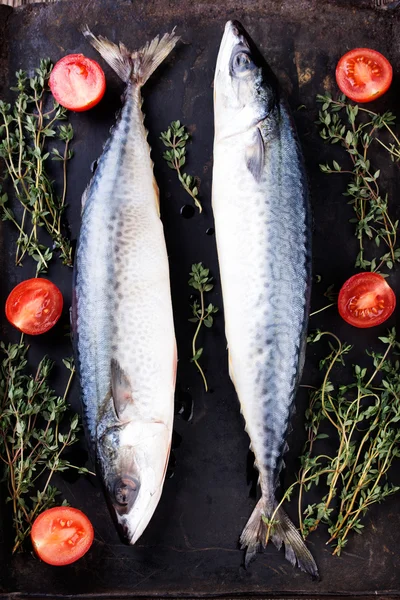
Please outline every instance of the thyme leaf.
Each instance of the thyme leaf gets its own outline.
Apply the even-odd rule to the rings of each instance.
[[[67,164],[73,155],[69,145],[73,138],[73,130],[70,124],[59,125],[58,122],[67,118],[67,111],[54,102],[49,106],[48,80],[53,66],[48,59],[43,59],[35,72],[35,76],[29,79],[24,71],[17,71],[17,86],[11,89],[17,93],[15,102],[11,104],[0,101],[0,156],[5,166],[5,176],[11,180],[14,204],[0,188],[0,212],[4,221],[9,221],[16,227],[18,234],[15,263],[20,266],[25,257],[31,256],[36,263],[36,276],[46,271],[56,249],[65,265],[72,266],[72,250],[69,238],[65,235],[62,221],[66,205],[67,181]],[[15,535],[13,552],[22,550],[37,515],[58,502],[60,493],[52,480],[56,473],[72,468],[81,473],[88,473],[87,469],[72,464],[65,455],[65,450],[77,442],[80,428],[78,416],[70,411],[67,397],[75,372],[73,358],[62,360],[69,373],[63,396],[58,396],[48,382],[54,363],[46,356],[41,360],[33,374],[27,361],[28,345],[24,344],[22,335],[19,344],[0,343],[0,410],[0,459],[3,463],[2,474],[8,490],[7,502],[11,504]],[[49,158],[62,162],[62,194],[57,196],[47,170]],[[56,141],[58,147],[48,148]]]
[[[298,488],[298,512],[301,533],[305,538],[322,523],[327,525],[330,538],[327,543],[333,544],[333,555],[339,555],[348,542],[350,532],[361,533],[364,527],[362,520],[372,505],[381,502],[398,491],[400,487],[391,483],[388,478],[388,472],[393,462],[400,454],[400,363],[398,359],[400,344],[396,336],[396,329],[391,329],[387,335],[378,339],[383,345],[381,352],[366,351],[371,366],[353,365],[349,383],[345,383],[346,361],[353,347],[343,342],[335,335],[327,331],[318,331],[310,336],[308,342],[314,344],[328,339],[329,352],[320,362],[322,381],[319,387],[312,390],[306,416],[307,439],[303,453],[300,459],[301,467],[296,480],[288,489],[274,513],[270,517],[267,536],[271,535],[274,518],[279,507]],[[316,486],[323,495],[320,501],[308,504],[306,498],[307,493]],[[322,453],[319,449],[318,440],[330,438],[331,449]]]
[[[317,96],[317,101],[322,104],[317,123],[320,127],[320,135],[327,143],[338,144],[344,147],[350,159],[350,167],[344,167],[335,160],[330,164],[320,164],[321,171],[328,174],[346,174],[351,176],[345,193],[354,209],[355,218],[350,220],[355,223],[355,234],[359,242],[359,251],[354,265],[360,269],[378,272],[383,268],[392,269],[395,263],[400,261],[400,249],[397,242],[397,233],[398,221],[394,221],[389,213],[388,195],[381,191],[379,182],[380,171],[373,168],[369,156],[369,150],[372,144],[377,143],[387,151],[393,161],[400,161],[400,142],[392,128],[396,117],[390,112],[386,112],[382,115],[353,104],[342,94],[337,101],[328,94]],[[372,243],[382,253],[378,258],[367,259],[366,252]],[[391,135],[392,143],[386,144],[379,136],[382,129]]]
[[[196,344],[199,333],[203,324],[206,328],[211,328],[214,322],[214,315],[220,310],[211,303],[205,306],[205,294],[211,291],[214,287],[213,278],[209,276],[209,269],[204,267],[202,263],[192,264],[189,282],[190,286],[200,293],[200,303],[196,298],[191,306],[193,317],[188,320],[197,324],[196,330],[192,342],[192,356],[191,361],[195,364],[201,375],[203,380],[206,392],[208,392],[208,385],[206,377],[199,363],[199,360],[203,353],[203,348],[197,348]]]
[[[161,133],[160,138],[165,146],[171,149],[164,152],[163,157],[166,160],[169,167],[177,172],[178,178],[184,189],[192,198],[200,213],[202,212],[202,206],[198,198],[198,183],[197,178],[182,172],[181,169],[185,164],[186,160],[186,144],[190,137],[185,126],[181,124],[179,120],[172,122],[166,131]]]
[[[21,70],[16,73],[17,86],[11,89],[17,94],[13,104],[0,101],[0,156],[3,160],[15,196],[22,210],[15,211],[10,207],[7,193],[1,194],[2,189],[0,185],[0,207],[3,221],[12,221],[18,232],[15,265],[20,266],[25,256],[30,256],[37,262],[36,275],[47,271],[54,249],[58,252],[64,264],[72,267],[72,249],[70,241],[64,232],[63,217],[66,206],[67,178],[67,162],[73,157],[69,146],[74,136],[71,124],[59,125],[60,121],[67,119],[67,110],[54,101],[49,91],[48,82],[52,68],[52,64],[49,59],[42,59],[34,77],[28,78],[27,73]],[[48,160],[58,160],[62,163],[63,183],[61,195],[57,196],[48,172]],[[40,231],[45,231],[51,240],[51,245],[46,244],[46,236]],[[54,146],[56,141],[61,150]]]
[[[34,374],[30,372],[27,359],[28,345],[21,340],[18,344],[6,344],[0,341],[0,351],[3,356],[0,369],[0,456],[4,469],[4,478],[7,482],[8,492],[7,502],[11,503],[15,535],[13,551],[21,550],[35,519],[40,512],[56,504],[60,492],[52,483],[54,474],[72,468],[87,474],[87,469],[73,465],[64,455],[64,451],[78,441],[78,434],[81,429],[77,414],[71,414],[67,399],[68,392],[75,370],[72,358],[62,361],[70,372],[63,396],[58,396],[48,382],[54,363],[47,357],[42,358]]]

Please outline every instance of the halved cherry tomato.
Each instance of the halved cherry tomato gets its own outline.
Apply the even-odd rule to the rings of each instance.
[[[363,328],[373,327],[380,324],[390,317],[394,310],[396,305],[396,298],[394,293],[386,281],[381,275],[371,272],[363,272],[353,276],[346,281],[339,292],[338,303],[338,307],[340,315],[346,322],[356,327]]]
[[[59,566],[71,564],[83,556],[89,549],[92,544],[94,536],[94,531],[91,523],[84,513],[75,508],[65,506],[61,506],[46,510],[37,517],[32,527],[31,534],[31,538],[33,546],[39,558],[50,565]]]
[[[359,103],[363,103],[371,101],[379,97],[385,93],[391,85],[392,79],[392,67],[390,63],[380,52],[366,48],[357,48],[348,52],[341,57],[336,68],[336,80],[339,87],[342,92],[351,99]]]
[[[70,110],[79,112],[87,110],[96,105],[102,98],[105,92],[106,86],[105,76],[103,70],[97,62],[80,54],[71,54],[64,57],[55,64],[49,79],[49,86],[54,97],[58,103]]]
[[[5,307],[6,316],[10,323],[24,333],[32,335],[42,334],[52,328],[61,316],[63,305],[63,298],[61,293],[57,286],[47,279],[39,278],[33,278],[22,282],[15,287],[8,296]]]

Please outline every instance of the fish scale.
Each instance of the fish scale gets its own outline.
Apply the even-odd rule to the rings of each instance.
[[[104,486],[124,538],[134,544],[144,530],[159,502],[171,445],[176,367],[177,361],[170,288],[168,260],[162,224],[160,220],[158,196],[142,110],[141,88],[153,71],[174,47],[178,38],[171,33],[156,39],[137,52],[131,53],[122,45],[118,46],[85,30],[86,37],[127,84],[120,116],[105,147],[92,180],[83,198],[82,222],[76,256],[73,313],[77,361],[86,429]]]
[[[212,201],[224,307],[226,336],[229,350],[229,368],[238,396],[260,477],[261,497],[241,536],[242,547],[246,547],[246,566],[258,549],[266,544],[267,529],[263,517],[274,518],[271,539],[279,547],[284,543],[286,559],[314,576],[318,573],[315,563],[296,529],[276,502],[275,495],[286,446],[286,436],[303,365],[309,305],[311,270],[311,240],[308,192],[301,151],[288,109],[281,95],[275,78],[240,23],[229,21],[226,26],[218,56],[214,84],[215,133]]]

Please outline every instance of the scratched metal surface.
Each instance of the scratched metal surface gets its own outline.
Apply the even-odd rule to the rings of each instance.
[[[77,29],[85,22],[95,31],[134,48],[143,44],[147,39],[176,25],[183,41],[144,89],[144,108],[159,189],[171,268],[172,291],[180,359],[177,388],[178,407],[195,402],[191,421],[177,415],[175,426],[174,475],[166,483],[159,507],[137,546],[128,548],[119,541],[97,480],[63,478],[58,482],[65,497],[88,514],[97,532],[92,550],[79,563],[60,569],[49,567],[28,554],[10,558],[11,533],[4,491],[1,487],[0,592],[5,597],[12,593],[40,597],[86,597],[247,595],[369,595],[392,596],[400,593],[399,546],[399,498],[395,497],[370,512],[364,535],[353,537],[342,559],[333,558],[325,545],[326,531],[310,538],[310,547],[320,568],[322,580],[316,583],[289,565],[274,547],[268,547],[247,572],[243,567],[243,556],[238,547],[238,537],[255,503],[248,460],[248,443],[234,390],[228,376],[222,312],[204,340],[205,352],[204,363],[213,393],[205,395],[197,372],[188,361],[193,324],[187,323],[189,295],[187,276],[191,263],[200,260],[210,266],[218,284],[209,299],[222,306],[214,237],[205,233],[214,224],[210,204],[213,135],[212,92],[213,69],[225,21],[234,17],[243,21],[278,76],[292,106],[304,149],[310,181],[314,214],[314,272],[323,275],[324,285],[313,287],[313,309],[325,304],[321,294],[331,282],[337,287],[352,273],[356,247],[348,220],[352,215],[341,194],[345,181],[321,175],[317,163],[331,155],[318,136],[314,123],[316,116],[315,93],[334,88],[333,75],[337,58],[350,47],[370,46],[381,50],[392,62],[395,73],[400,73],[399,19],[396,11],[373,11],[369,3],[285,1],[253,2],[246,9],[238,2],[167,3],[157,0],[133,3],[127,0],[67,1],[44,6],[28,6],[14,10],[0,6],[0,97],[4,96],[17,68],[32,69],[41,57],[50,56],[54,61],[67,53],[81,52],[96,57]],[[122,85],[106,65],[108,88],[103,102],[90,113],[70,116],[76,132],[74,144],[75,157],[70,166],[67,217],[73,239],[78,235],[80,197],[91,175],[90,165],[99,155],[121,100]],[[204,215],[183,219],[179,213],[187,198],[163,160],[158,133],[177,117],[187,124],[194,137],[189,149],[188,172],[200,175]],[[0,304],[17,281],[32,274],[31,265],[18,272],[12,267],[12,234],[4,224],[1,230],[1,273]],[[33,343],[31,357],[48,352],[57,359],[72,353],[63,332],[68,321],[67,309],[59,326]],[[304,442],[302,419],[307,397],[301,390],[282,486],[287,486],[298,468],[297,458]],[[333,311],[322,316],[319,323],[361,348],[369,347],[384,329],[353,333]],[[49,274],[63,291],[67,308],[71,299],[71,272],[56,265]],[[375,108],[396,110],[400,84],[397,75],[391,90]],[[303,383],[318,382],[315,350],[308,353]],[[397,172],[389,165],[386,170],[387,190],[392,198],[399,192]],[[71,393],[72,406],[80,408],[76,385]],[[14,335],[2,319],[1,338]],[[83,462],[86,458],[84,440],[75,458]],[[400,283],[395,276],[390,282],[398,292]],[[297,508],[293,505],[288,512],[294,517]]]
[[[375,8],[385,10],[395,10],[400,4],[399,0],[353,0],[352,5],[357,5],[358,8]],[[46,3],[50,3],[60,1],[69,1],[67,0],[0,0],[0,4],[13,7],[18,7],[31,4]],[[333,0],[333,3],[339,4],[349,5],[348,0]]]

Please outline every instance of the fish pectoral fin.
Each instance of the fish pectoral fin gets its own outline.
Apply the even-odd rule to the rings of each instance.
[[[264,165],[265,155],[264,143],[261,132],[260,128],[258,126],[255,128],[255,132],[252,144],[247,146],[245,152],[246,163],[247,167],[257,182],[261,180]]]
[[[90,182],[85,189],[82,195],[81,200],[81,215],[83,214],[87,199],[89,194],[90,184]]]
[[[111,361],[111,385],[112,397],[116,414],[121,421],[122,419],[122,415],[128,405],[133,402],[132,387],[129,379],[125,372],[120,365],[117,360],[113,359]]]

